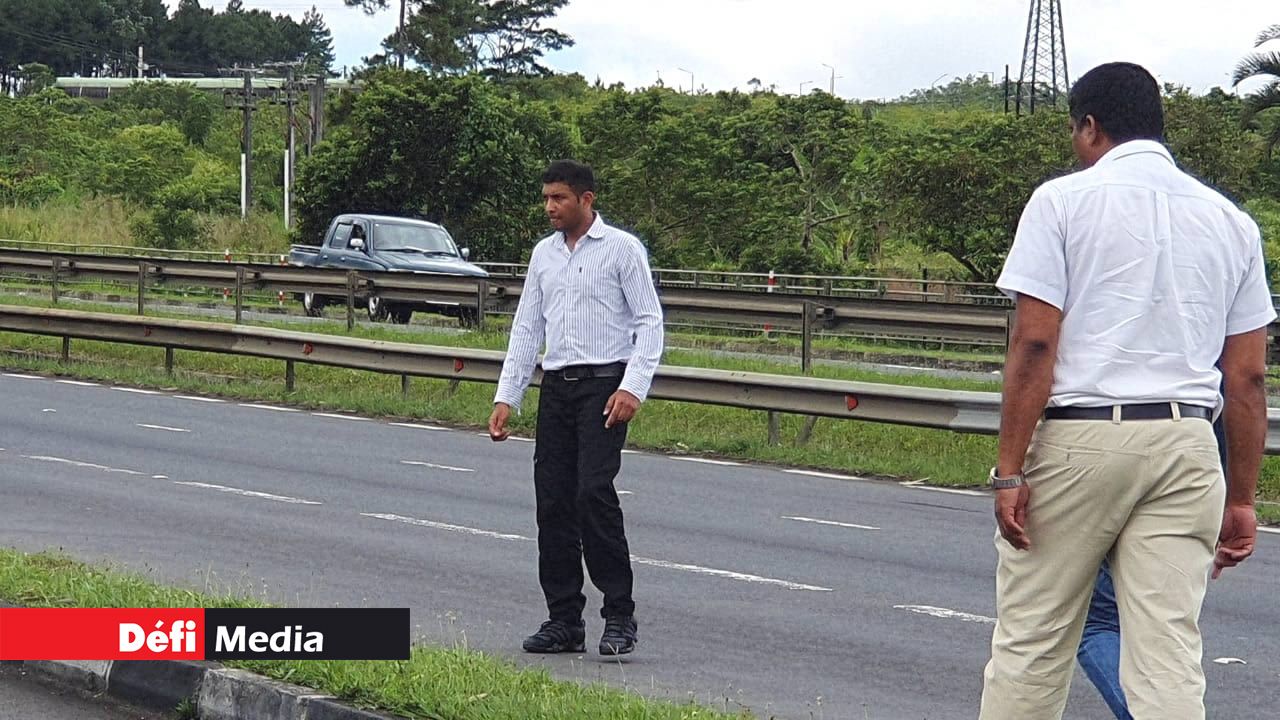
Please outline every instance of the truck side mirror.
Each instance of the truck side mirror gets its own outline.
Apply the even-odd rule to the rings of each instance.
[[[470,252],[468,247],[463,247],[460,249],[461,257],[465,260],[469,259]]]
[[[352,238],[350,242],[350,247],[355,250],[362,251],[365,249],[365,243],[363,239],[358,237],[356,238]]]

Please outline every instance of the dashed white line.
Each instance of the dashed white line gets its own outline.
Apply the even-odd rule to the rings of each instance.
[[[400,462],[406,465],[426,467],[457,472],[475,472],[474,469],[432,463],[420,461],[402,460]]]
[[[24,455],[23,457],[30,460],[55,463],[66,464],[78,467],[100,470],[105,472],[141,476],[145,473],[127,469],[115,468],[94,463],[85,462],[50,456],[30,456]]]
[[[222,399],[197,396],[181,395],[174,395],[175,399],[180,399],[200,402],[213,403],[225,403],[226,401]]]
[[[368,422],[370,419],[362,417],[332,413],[312,412],[313,416],[337,419]]]
[[[162,394],[158,391],[145,389],[118,386],[114,386],[110,389],[117,391],[139,394],[146,395],[157,395]]]
[[[923,605],[895,605],[893,609],[898,609],[939,618],[960,620],[966,622],[993,624],[997,621],[994,618],[938,607]]]
[[[487,537],[504,540],[523,541],[531,541],[534,539],[522,535],[496,532],[464,526],[419,519],[392,514],[382,513],[361,513],[362,516],[379,519],[404,523],[412,525]]]
[[[300,412],[298,409],[260,404],[250,403],[241,403],[240,406],[246,408],[266,410],[272,411],[293,413]]]
[[[4,373],[4,377],[8,377],[22,379],[46,379],[45,377],[33,375],[16,373]]]
[[[901,483],[902,486],[913,489],[953,494],[971,496],[984,497],[988,497],[990,493],[980,491],[964,489],[929,486],[911,483]]]
[[[790,469],[782,471],[786,473],[805,476],[844,480],[858,480],[856,481],[866,480],[866,478],[855,476],[826,472],[808,470]]]
[[[56,409],[52,408],[44,408],[43,410],[42,408],[42,413],[56,413],[57,411]]]
[[[622,490],[618,490],[617,493],[620,496],[625,496],[634,495],[634,491]]]
[[[880,530],[880,527],[829,520],[818,519],[799,516],[782,516],[784,519],[801,522],[863,530],[874,531]]]
[[[91,387],[100,387],[101,383],[89,382],[85,381],[67,380],[56,380],[57,383],[76,386]]]
[[[142,428],[172,432],[183,433],[187,433],[191,432],[189,429],[141,423],[137,423],[136,426]]]
[[[629,454],[633,455],[644,454],[640,451],[627,449],[623,449],[621,452],[623,454]]]
[[[292,504],[315,505],[321,505],[321,502],[297,498],[241,489],[215,484],[186,481],[174,481],[174,484],[191,487],[208,489],[250,497]]]
[[[723,466],[740,466],[741,463],[730,461],[696,457],[674,457],[671,459],[681,461]]]
[[[1260,532],[1275,534],[1280,534],[1280,528],[1263,527],[1259,527],[1256,529]]]
[[[170,478],[166,475],[159,474],[155,475],[151,475],[152,479],[168,479]]]
[[[683,563],[679,563],[632,555],[630,559],[634,563],[736,580],[750,583],[771,585],[793,590],[832,592],[831,588],[799,583],[773,578]],[[405,523],[412,525],[504,540],[533,542],[533,538],[517,534],[503,533],[471,527],[418,519],[389,513],[360,513],[365,517]]]
[[[435,431],[443,431],[448,430],[448,428],[437,426],[412,423],[400,423],[390,423],[391,425],[408,428]]]
[[[530,443],[536,442],[535,438],[528,438],[516,436],[509,436],[508,440],[519,442]],[[486,433],[484,437],[489,437]]]
[[[766,584],[778,586],[793,590],[798,590],[824,592],[834,592],[831,588],[811,585],[737,572],[705,567],[691,564],[677,563],[632,555],[631,559],[634,563],[652,566],[732,579],[751,583]]]

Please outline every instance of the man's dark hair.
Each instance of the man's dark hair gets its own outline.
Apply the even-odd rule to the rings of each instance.
[[[588,165],[572,160],[565,159],[552,162],[544,172],[541,179],[544,184],[562,182],[566,184],[579,196],[588,191],[595,192],[596,188],[593,170]]]
[[[1139,139],[1164,141],[1164,114],[1159,87],[1154,77],[1144,68],[1133,63],[1115,62],[1097,66],[1078,79],[1069,93],[1069,113],[1074,123],[1080,123],[1087,116],[1092,115],[1103,132],[1116,144]]]

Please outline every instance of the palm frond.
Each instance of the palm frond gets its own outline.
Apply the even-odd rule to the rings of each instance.
[[[1259,33],[1255,41],[1255,47],[1259,47],[1264,44],[1273,40],[1280,39],[1280,24],[1276,24],[1265,29]]]
[[[1272,52],[1270,53],[1254,53],[1243,58],[1237,66],[1233,74],[1233,85],[1237,85],[1241,82],[1249,78],[1261,75],[1269,75],[1280,77],[1280,52]]]
[[[1246,96],[1242,108],[1241,121],[1242,125],[1249,127],[1261,112],[1280,107],[1280,79],[1277,79],[1259,90]]]

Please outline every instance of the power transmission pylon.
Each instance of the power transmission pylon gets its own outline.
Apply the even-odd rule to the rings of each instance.
[[[1016,91],[1016,110],[1020,114],[1025,103],[1029,112],[1034,113],[1038,104],[1057,105],[1060,97],[1064,99],[1069,87],[1065,43],[1062,16],[1062,0],[1030,0],[1030,6],[1020,74]]]

